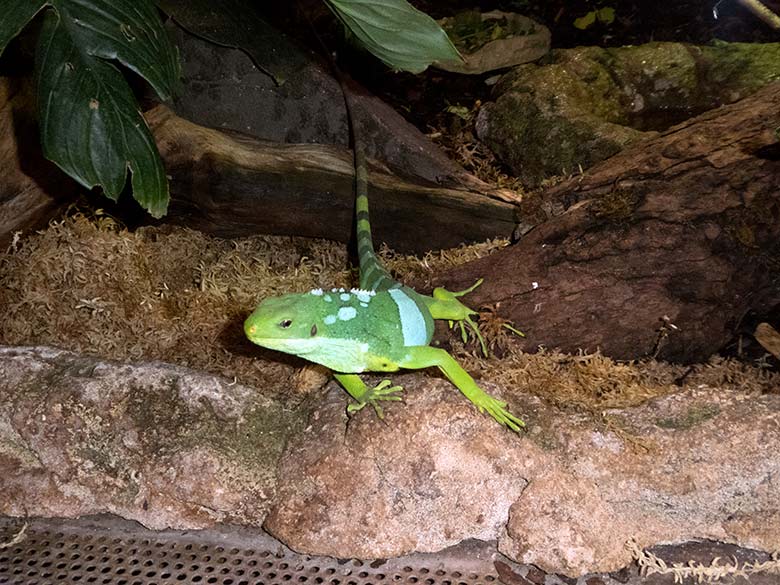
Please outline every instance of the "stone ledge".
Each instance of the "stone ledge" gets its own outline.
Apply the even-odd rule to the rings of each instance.
[[[528,433],[514,435],[474,409],[446,381],[414,374],[395,377],[406,388],[405,403],[388,405],[383,425],[368,408],[349,420],[345,414],[345,396],[334,383],[314,410],[291,410],[248,387],[213,376],[161,363],[122,364],[48,348],[0,348],[0,514],[71,517],[108,511],[155,528],[202,528],[225,522],[264,527],[295,550],[338,557],[376,558],[439,550],[466,539],[498,540],[500,551],[519,562],[570,575],[620,569],[632,560],[625,543],[632,539],[641,547],[706,538],[767,551],[780,550],[780,460],[775,456],[780,446],[780,396],[706,387],[688,388],[637,407],[606,411],[601,421],[577,412],[563,412],[530,395],[514,396],[509,388],[486,388],[505,399],[528,424]]]

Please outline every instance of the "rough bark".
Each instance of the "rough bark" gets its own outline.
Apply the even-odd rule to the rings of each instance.
[[[352,233],[354,198],[354,169],[351,151],[335,145],[269,143],[252,138],[205,128],[182,119],[163,106],[159,106],[146,114],[169,174],[171,194],[170,218],[201,230],[225,237],[235,237],[259,233],[316,237],[347,241]],[[423,252],[431,249],[455,246],[463,242],[510,235],[515,225],[516,206],[467,189],[446,188],[433,184],[411,183],[373,161],[371,165],[371,192],[372,212],[376,239],[398,250]],[[422,226],[434,226],[436,230],[421,230]]]
[[[8,78],[0,78],[0,249],[4,249],[12,239],[15,232],[42,226],[76,195],[77,185],[52,163],[43,158],[34,111],[34,99],[30,82],[26,80],[12,80]]]
[[[713,110],[632,147],[588,171],[547,190],[524,216],[546,218],[514,245],[492,256],[461,266],[439,280],[456,289],[484,276],[485,283],[474,296],[475,303],[498,304],[500,314],[514,321],[525,332],[528,349],[542,345],[570,351],[599,349],[612,357],[626,359],[654,355],[673,361],[692,362],[706,358],[729,341],[747,311],[764,314],[780,302],[780,140],[780,85],[775,84],[735,104]]]
[[[165,5],[175,5],[176,22],[187,30],[171,23],[169,27],[182,54],[183,88],[174,105],[177,114],[199,125],[242,132],[258,139],[289,144],[303,143],[336,144],[346,148],[351,142],[342,86],[325,63],[257,17],[237,27],[229,14],[218,14],[194,3],[166,0]],[[346,85],[353,98],[352,115],[354,125],[368,156],[382,161],[413,182],[421,180],[449,187],[459,187],[511,197],[511,192],[488,185],[463,169],[393,108],[344,74]],[[285,81],[279,84],[266,71]]]

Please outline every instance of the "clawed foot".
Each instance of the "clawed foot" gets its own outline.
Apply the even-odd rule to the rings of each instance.
[[[391,380],[384,380],[375,387],[366,391],[361,400],[355,403],[350,403],[347,408],[348,412],[351,413],[359,411],[370,404],[374,409],[379,419],[383,419],[384,415],[383,410],[378,403],[380,401],[400,401],[403,399],[399,395],[404,389],[400,386],[391,386]]]
[[[483,279],[479,279],[475,284],[465,290],[453,292],[441,287],[435,289],[433,295],[435,299],[450,302],[449,312],[455,306],[460,308],[460,315],[456,315],[459,310],[455,310],[450,316],[448,323],[451,330],[456,322],[460,328],[462,341],[467,344],[468,336],[467,326],[478,339],[484,355],[488,356],[487,346],[476,322],[472,319],[471,315],[477,315],[478,313],[456,299],[473,291],[483,283]]]
[[[507,427],[513,431],[518,432],[525,427],[525,422],[518,418],[506,410],[506,403],[487,395],[486,397],[475,404],[480,412],[486,412],[492,416],[498,423]]]
[[[485,357],[489,357],[489,352],[486,343],[477,323],[471,318],[471,315],[468,315],[463,319],[457,322],[461,333],[461,339],[465,345],[468,341],[468,335],[467,326],[478,340],[483,354]],[[454,325],[454,321],[449,321],[449,326],[451,330]]]
[[[454,292],[449,291],[443,288],[439,288],[434,291],[434,297],[438,299],[451,301],[455,302],[462,307],[462,316],[458,319],[452,319],[448,320],[449,326],[452,330],[456,322],[460,329],[461,337],[464,344],[468,342],[469,331],[478,339],[482,352],[485,357],[489,357],[489,350],[478,324],[471,316],[480,315],[456,299],[473,291],[483,283],[483,279],[479,279],[475,284],[465,290]],[[526,337],[523,333],[512,326],[510,321],[500,320],[499,325],[504,328],[521,337]]]

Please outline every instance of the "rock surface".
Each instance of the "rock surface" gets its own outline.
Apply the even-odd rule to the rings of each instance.
[[[379,424],[369,408],[347,424],[342,398],[331,393],[306,431],[293,442],[281,462],[279,494],[265,524],[267,530],[296,549],[342,557],[381,558],[416,551],[432,552],[470,538],[493,540],[501,533],[511,504],[519,498],[533,474],[534,456],[525,452],[519,459],[513,447],[527,442],[501,430],[492,419],[477,414],[447,382],[427,380],[421,384],[415,376],[394,377],[394,382],[412,390],[406,393],[406,404],[386,415],[385,424]]]
[[[739,100],[780,77],[780,44],[751,45],[734,43],[700,47],[681,43],[650,43],[642,46],[611,48],[585,47],[552,51],[548,62],[541,65],[529,64],[519,66],[503,77],[494,90],[495,102],[486,104],[479,113],[477,127],[479,137],[528,184],[535,185],[547,177],[576,173],[619,152],[623,147],[709,109]]]
[[[350,143],[346,108],[341,84],[330,73],[326,64],[288,37],[264,22],[262,13],[236,22],[229,10],[215,11],[208,8],[208,3],[194,3],[177,0],[165,0],[164,6],[184,28],[172,24],[169,28],[181,52],[183,89],[175,104],[176,113],[196,123],[225,130],[233,130],[272,142],[333,144],[345,147]],[[454,188],[465,188],[483,192],[492,190],[497,197],[512,198],[513,194],[481,181],[448,158],[442,150],[390,106],[347,78],[345,82],[353,96],[353,123],[368,156],[382,161],[409,180]],[[244,0],[240,3],[249,15],[257,8]]]
[[[515,410],[528,421],[529,433],[518,436],[495,429],[495,423],[466,406],[446,382],[429,380],[407,393],[405,406],[391,409],[382,427],[369,416],[362,415],[346,426],[341,405],[324,405],[312,427],[295,440],[283,459],[278,497],[264,526],[293,548],[338,556],[380,557],[439,549],[469,537],[498,540],[501,551],[520,562],[537,565],[546,571],[575,575],[588,571],[617,570],[632,558],[624,545],[633,538],[642,548],[660,542],[681,542],[697,538],[720,540],[767,550],[780,548],[780,485],[772,479],[780,472],[780,462],[770,454],[780,443],[780,395],[750,396],[703,387],[652,401],[644,406],[605,413],[608,431],[588,417],[558,412],[534,399],[510,400]]]
[[[183,368],[157,363],[131,365],[101,360],[51,348],[4,348],[0,350],[0,515],[70,517],[107,512],[138,521],[157,530],[168,527],[197,528],[227,521],[260,525],[276,485],[276,463],[288,436],[298,431],[299,416],[248,387]]]
[[[519,562],[570,575],[620,569],[632,559],[626,544],[631,539],[641,547],[699,539],[712,539],[769,551],[780,549],[780,461],[775,455],[780,445],[780,394],[751,394],[727,388],[691,387],[636,407],[604,412],[597,421],[590,415],[556,409],[537,398],[487,386],[528,422],[528,433],[517,435],[501,430],[491,419],[476,412],[446,381],[413,375],[393,377],[407,388],[404,404],[389,404],[383,425],[368,408],[348,420],[344,394],[334,383],[316,409],[291,411],[244,386],[172,366],[115,364],[47,348],[2,348],[0,354],[0,514],[72,516],[108,511],[153,527],[195,528],[227,521],[265,527],[295,550],[341,557],[384,557],[440,549],[469,538],[499,541],[500,550]]]

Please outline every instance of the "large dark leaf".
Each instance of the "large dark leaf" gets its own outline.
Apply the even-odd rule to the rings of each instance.
[[[154,217],[165,215],[169,196],[166,177],[158,152],[129,86],[113,61],[121,63],[147,80],[162,99],[170,97],[179,75],[178,55],[167,37],[152,0],[51,0],[36,3],[25,0],[0,0],[0,13],[15,15],[13,23],[7,24],[5,16],[0,27],[0,40],[9,40],[21,28],[24,16],[31,18],[43,5],[48,7],[39,39],[36,60],[40,125],[44,154],[86,187],[101,186],[108,197],[116,200],[124,187],[128,168],[132,173],[133,195]]]
[[[342,21],[367,49],[393,69],[419,73],[434,61],[449,61],[459,59],[460,55],[443,30],[432,18],[414,8],[405,0],[325,0]]]
[[[7,45],[37,13],[46,4],[46,0],[0,0],[0,43],[0,55]]]

